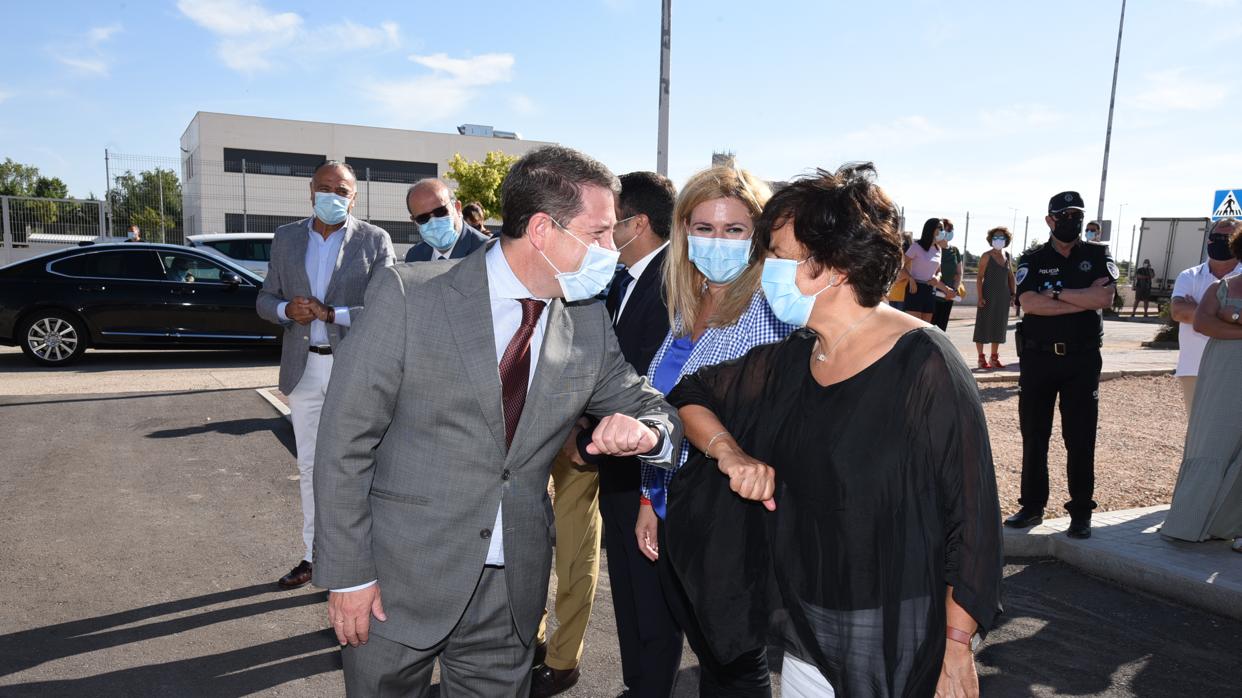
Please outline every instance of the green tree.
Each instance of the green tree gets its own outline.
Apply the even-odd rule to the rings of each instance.
[[[517,158],[499,151],[491,151],[486,154],[484,160],[475,162],[467,161],[458,153],[451,159],[446,176],[457,183],[456,198],[463,203],[476,202],[480,203],[484,209],[488,218],[498,218],[501,212],[500,199],[500,187],[510,168]]]
[[[169,241],[179,242],[182,238],[182,195],[180,182],[175,172],[170,169],[156,168],[135,174],[130,170],[116,177],[109,195],[112,206],[113,230],[119,232],[135,224],[142,228],[144,241],[160,242]]]
[[[21,196],[31,196],[40,177],[37,167],[20,163],[6,157],[3,163],[0,163],[0,195]]]

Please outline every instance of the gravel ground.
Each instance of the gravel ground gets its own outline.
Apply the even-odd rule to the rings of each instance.
[[[1095,497],[1100,511],[1117,510],[1170,503],[1181,460],[1187,420],[1180,388],[1174,376],[1129,377],[1103,382],[1100,386],[1100,415],[1096,451],[1096,480]],[[1022,454],[1022,443],[1018,417],[1018,394],[1016,384],[981,386],[981,393],[990,433],[1002,512],[1009,514],[1018,508]],[[1049,451],[1050,493],[1049,516],[1061,516],[1058,503],[1068,500],[1064,463],[1066,456],[1058,413],[1055,419]]]

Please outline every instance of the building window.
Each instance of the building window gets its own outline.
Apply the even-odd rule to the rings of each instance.
[[[319,154],[308,154],[224,148],[224,172],[242,173],[242,163],[245,162],[245,170],[247,174],[255,174],[302,177],[311,177],[317,167],[326,161],[326,156]]]
[[[353,168],[359,182],[368,181],[368,168],[370,182],[382,182],[411,184],[426,178],[433,178],[438,176],[438,165],[434,163],[387,160],[382,159],[347,157],[345,162]]]
[[[274,233],[277,228],[288,223],[303,220],[306,216],[274,215],[231,213],[225,213],[225,232],[232,233],[251,232]]]

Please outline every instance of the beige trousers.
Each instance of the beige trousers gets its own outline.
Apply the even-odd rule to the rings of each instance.
[[[1197,376],[1179,376],[1178,381],[1182,389],[1188,421],[1191,415]]]
[[[557,578],[555,609],[558,625],[551,638],[547,638],[547,609],[539,626],[537,640],[549,642],[545,664],[553,669],[568,670],[578,666],[582,654],[584,638],[591,612],[598,580],[602,525],[599,509],[599,479],[597,470],[581,468],[558,455],[552,466],[556,534],[555,567]]]

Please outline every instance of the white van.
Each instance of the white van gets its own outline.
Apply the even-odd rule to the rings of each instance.
[[[234,261],[264,279],[267,273],[274,233],[232,233],[218,234],[186,235],[186,245],[212,251]]]

